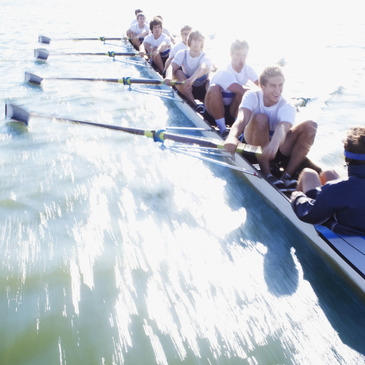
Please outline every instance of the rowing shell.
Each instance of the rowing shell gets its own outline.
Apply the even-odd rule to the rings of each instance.
[[[345,275],[355,285],[354,288],[360,289],[365,295],[365,237],[351,237],[341,236],[322,226],[315,226],[303,222],[298,219],[293,210],[287,196],[272,186],[263,178],[259,178],[249,174],[245,174],[243,178],[247,180],[264,198],[282,214],[287,217],[306,238],[317,248],[323,253],[331,258],[331,262],[338,271]],[[181,102],[182,100],[176,91],[166,85],[161,85],[160,88],[166,90],[170,90],[173,97],[177,102],[175,104],[198,128],[207,128],[208,123],[185,102]],[[242,169],[256,173],[261,173],[243,156],[236,153],[234,163]],[[156,79],[162,77],[151,67],[145,68],[151,78]],[[212,132],[203,132],[204,137],[210,137]]]

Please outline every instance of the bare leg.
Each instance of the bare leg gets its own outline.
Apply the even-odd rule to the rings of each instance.
[[[219,119],[224,118],[225,114],[222,95],[222,88],[218,85],[214,85],[210,86],[207,92],[205,99],[205,105],[206,109],[211,116],[216,120]]]
[[[320,176],[321,184],[323,185],[327,183],[329,181],[339,179],[340,177],[336,171],[334,170],[326,170],[325,172],[324,170]]]
[[[195,99],[192,93],[192,87],[187,88],[184,84],[182,85],[176,85],[176,86],[178,90],[185,98],[188,102],[188,103],[194,107],[196,107],[196,104]],[[185,75],[184,74],[181,70],[177,70],[175,74],[176,79],[179,81],[185,81],[186,79]]]
[[[238,114],[239,107],[241,103],[243,95],[236,93],[235,96],[232,101],[230,105],[230,113],[233,118],[236,119]]]
[[[247,143],[257,146],[265,147],[269,142],[269,128],[268,117],[264,114],[256,114],[250,121],[247,125],[244,131],[244,137]],[[265,176],[271,173],[269,165],[269,160],[263,159],[261,156],[257,157],[261,170]]]
[[[307,168],[304,168],[300,174],[298,179],[297,190],[306,193],[309,191],[321,186],[321,183],[320,178],[317,172],[311,169]]]
[[[164,70],[164,67],[163,62],[161,56],[161,54],[159,53],[152,55],[152,59],[155,64],[160,72],[161,74]]]
[[[289,175],[293,174],[303,161],[308,153],[314,141],[317,129],[317,124],[312,121],[306,121],[295,126],[290,129],[283,144],[280,148],[281,153],[286,156],[290,156],[290,160],[288,165],[286,171]]]
[[[132,39],[132,42],[136,49],[138,50],[141,45],[141,43],[139,39],[138,38],[136,39]]]

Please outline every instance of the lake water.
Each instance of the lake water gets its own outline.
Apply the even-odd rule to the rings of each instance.
[[[162,150],[152,140],[119,132],[33,117],[28,127],[9,121],[3,112],[0,124],[0,163],[1,179],[0,202],[0,364],[359,364],[365,362],[365,301],[349,284],[312,246],[237,173],[182,155]],[[287,1],[250,3],[229,1],[197,4],[191,1],[129,4],[111,0],[96,4],[85,1],[54,0],[48,1],[3,0],[0,5],[2,20],[0,27],[1,61],[0,107],[3,111],[8,100],[32,112],[95,122],[144,128],[163,128],[167,125],[184,125],[190,123],[172,104],[152,95],[131,92],[121,84],[44,81],[41,88],[24,83],[24,71],[30,71],[42,77],[89,77],[94,78],[147,77],[140,67],[105,57],[50,56],[46,63],[37,63],[32,55],[35,48],[46,48],[51,52],[101,52],[131,50],[125,43],[53,41],[48,47],[36,42],[39,34],[53,38],[122,36],[132,19],[136,6],[144,9],[148,18],[161,13],[169,30],[175,33],[187,22],[207,34],[206,49],[218,66],[229,62],[228,46],[236,38],[246,38],[250,45],[249,63],[259,71],[267,64],[285,59],[286,95],[312,98],[307,107],[298,113],[298,119],[315,119],[320,126],[310,157],[324,167],[333,167],[344,173],[341,141],[348,127],[365,122],[365,27],[358,1],[352,0],[344,4]]]

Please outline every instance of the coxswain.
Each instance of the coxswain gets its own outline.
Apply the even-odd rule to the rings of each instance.
[[[320,176],[316,171],[307,168],[302,171],[298,180],[297,192],[292,194],[292,206],[299,219],[305,222],[313,224],[322,224],[326,226],[336,233],[348,235],[365,235],[365,126],[359,126],[348,129],[347,137],[344,141],[344,154],[347,167],[348,177],[345,179],[340,179],[336,171],[332,170],[324,171]]]

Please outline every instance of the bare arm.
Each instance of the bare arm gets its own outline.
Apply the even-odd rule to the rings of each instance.
[[[204,75],[210,71],[210,70],[209,66],[205,63],[202,63],[199,67],[193,74],[193,75],[188,78],[185,83],[186,88],[187,87],[191,87],[196,80]]]
[[[149,43],[145,42],[143,42],[139,48],[139,52],[142,57],[145,54],[150,54],[151,50],[151,45]]]
[[[166,75],[165,80],[170,81],[175,77],[175,74],[177,70],[178,70],[180,66],[174,62],[172,61],[170,65],[166,68]]]
[[[288,122],[279,122],[276,127],[273,135],[268,145],[264,147],[261,157],[261,158],[269,161],[275,158],[275,156],[280,147],[284,142],[287,134],[292,125]]]
[[[225,139],[224,147],[228,152],[233,153],[234,153],[236,149],[239,142],[238,137],[243,133],[245,128],[250,120],[252,115],[252,111],[246,108],[240,108],[238,114],[236,121],[234,123],[226,140]]]

